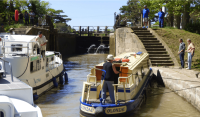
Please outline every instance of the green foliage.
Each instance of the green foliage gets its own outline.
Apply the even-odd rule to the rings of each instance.
[[[11,24],[12,18],[13,14],[14,16],[15,9],[17,9],[24,14],[25,11],[30,12],[32,9],[35,14],[36,20],[37,18],[38,17],[42,17],[44,20],[44,17],[42,16],[49,15],[53,16],[55,15],[59,15],[60,13],[64,13],[63,10],[56,10],[52,8],[50,8],[50,3],[48,1],[36,0],[0,0],[0,23],[9,24]],[[69,21],[72,19],[68,18],[64,18],[67,20],[65,21]],[[67,17],[66,14],[65,17]],[[60,16],[63,17],[65,16]]]
[[[139,8],[137,2],[138,4],[138,0],[128,0],[127,5],[128,6],[123,6],[118,10],[122,11],[120,12],[123,13],[122,18],[127,17],[127,19],[131,22],[136,23],[140,20],[141,14],[140,16],[141,9]]]
[[[64,23],[54,23],[56,28],[57,28],[58,32],[64,33],[68,33],[71,32],[71,26],[69,26]]]
[[[198,22],[196,23],[190,23],[186,25],[185,30],[191,32],[196,33],[200,33],[200,23]]]
[[[15,24],[11,25],[4,25],[4,28],[5,32],[8,32],[10,28],[21,28],[19,27],[24,26],[24,24]]]

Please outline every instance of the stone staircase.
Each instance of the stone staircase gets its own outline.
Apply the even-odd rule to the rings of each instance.
[[[15,34],[16,35],[26,35],[26,33],[34,26],[23,26],[19,28],[13,28],[15,29],[11,31],[13,32],[14,30]]]
[[[156,39],[158,38],[153,37],[155,36],[151,34],[153,33],[149,33],[151,32],[145,28],[132,28],[132,29],[134,32],[139,38],[142,42],[145,47],[145,48],[149,54],[149,58],[151,61],[152,66],[173,66],[174,64],[170,57],[168,53],[162,44],[162,43],[158,42],[160,41]]]

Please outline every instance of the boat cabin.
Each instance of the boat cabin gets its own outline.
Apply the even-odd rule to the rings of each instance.
[[[120,100],[122,103],[130,100],[135,98],[138,94],[139,91],[142,87],[146,80],[147,76],[149,72],[149,57],[148,53],[144,53],[138,52],[140,53],[135,54],[132,52],[128,52],[130,53],[125,53],[115,57],[116,62],[113,62],[117,70],[123,72],[114,76],[115,80],[113,85],[114,87],[115,103],[117,104]],[[104,62],[95,66],[91,69],[91,73],[87,75],[87,81],[83,83],[83,88],[81,101],[84,102],[95,102],[100,103],[99,99],[99,95],[102,88],[101,79],[103,66]],[[107,90],[107,103],[112,102],[109,98],[109,93]],[[118,60],[122,60],[122,62],[116,61]],[[124,63],[123,61],[124,58]]]

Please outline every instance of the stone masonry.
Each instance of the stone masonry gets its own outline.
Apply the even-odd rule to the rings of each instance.
[[[196,76],[196,75],[198,72],[191,70],[182,69],[174,68],[170,68],[156,67],[152,67],[152,69],[155,75],[158,77],[162,78],[165,85],[167,87],[180,96],[184,98],[197,109],[200,111],[200,75],[198,79]]]

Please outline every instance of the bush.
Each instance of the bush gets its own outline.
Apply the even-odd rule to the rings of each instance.
[[[191,32],[196,33],[200,33],[200,23],[190,23],[185,26],[185,30]]]

